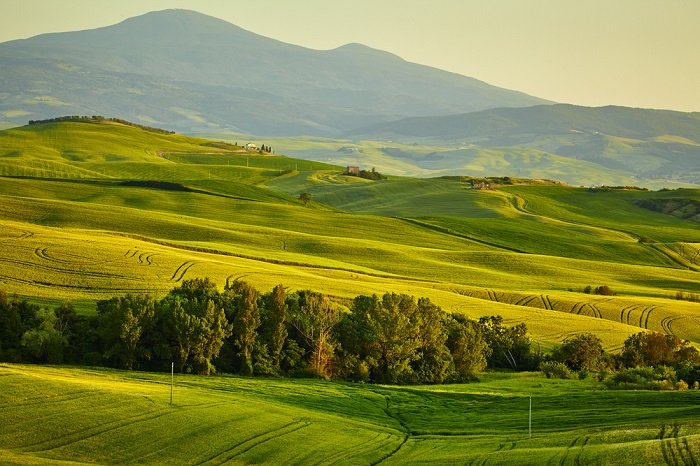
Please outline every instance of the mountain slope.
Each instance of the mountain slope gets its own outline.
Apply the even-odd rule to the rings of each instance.
[[[405,61],[394,55],[357,44],[350,44],[334,50],[320,51],[287,44],[252,33],[221,20],[187,10],[166,10],[128,19],[119,24],[94,30],[52,34],[0,44],[0,77],[5,91],[0,102],[0,114],[6,125],[63,114],[110,114],[145,123],[157,123],[180,130],[230,129],[260,134],[335,134],[352,128],[410,116],[466,112],[504,106],[516,107],[538,104],[545,101],[524,94],[494,87],[474,79]]]

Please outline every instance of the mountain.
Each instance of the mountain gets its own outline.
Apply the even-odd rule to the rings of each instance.
[[[296,134],[335,135],[354,128],[407,117],[452,114],[498,107],[518,107],[546,103],[541,99],[492,86],[472,78],[405,61],[394,55],[358,44],[351,44],[332,50],[319,51],[288,44],[258,35],[218,19],[188,10],[164,10],[128,19],[116,25],[85,31],[48,34],[0,44],[0,123],[7,125],[23,124],[30,119],[40,119],[69,114],[103,114],[184,131],[224,130],[263,134],[291,135]]]
[[[523,160],[511,167],[520,170],[530,162],[533,154],[562,157],[594,164],[605,169],[630,175],[643,185],[652,180],[670,180],[682,183],[700,184],[700,113],[690,113],[609,106],[596,108],[557,104],[535,106],[527,108],[502,108],[449,116],[410,118],[368,127],[348,133],[350,137],[409,142],[420,141],[454,146],[451,150],[425,157],[420,163],[429,163],[429,167],[439,169],[467,166],[474,156],[498,152],[498,157]],[[509,167],[500,164],[501,172],[489,174],[519,176],[521,171],[509,172]],[[548,177],[549,166],[543,166],[540,173],[528,171],[528,176]],[[566,181],[582,183],[585,172]]]

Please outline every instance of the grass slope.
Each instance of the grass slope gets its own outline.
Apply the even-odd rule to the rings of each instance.
[[[550,380],[531,374],[504,377],[494,373],[478,383],[440,387],[417,387],[405,388],[334,383],[311,380],[274,380],[178,375],[175,381],[173,406],[169,405],[169,375],[11,365],[1,365],[0,370],[0,423],[0,460],[7,464],[46,464],[66,461],[78,463],[210,464],[235,463],[287,464],[330,463],[353,464],[494,463],[540,464],[544,461],[562,464],[693,464],[700,454],[699,392],[599,391],[592,381]],[[528,406],[532,396],[532,437],[528,437]]]
[[[640,200],[686,198],[695,203],[700,196],[695,190],[659,192],[625,191],[595,192],[560,186],[511,186],[492,191],[474,191],[458,178],[421,180],[396,178],[376,183],[341,175],[338,167],[277,156],[265,156],[205,140],[174,135],[160,135],[117,124],[61,123],[22,128],[0,133],[8,142],[0,146],[0,163],[17,171],[23,164],[59,162],[94,179],[60,179],[63,172],[49,172],[47,179],[3,178],[0,184],[0,257],[4,264],[0,285],[18,294],[37,297],[47,304],[62,299],[76,300],[84,312],[89,312],[95,300],[126,292],[164,293],[185,278],[211,276],[222,286],[229,278],[242,277],[265,290],[279,283],[298,289],[311,288],[343,298],[392,291],[429,297],[449,311],[462,312],[473,317],[499,313],[511,322],[526,321],[534,339],[546,348],[572,334],[590,330],[600,335],[608,349],[619,348],[625,337],[643,328],[669,332],[700,344],[699,305],[671,300],[676,290],[700,291],[697,279],[700,234],[695,222],[639,207]],[[622,296],[606,299],[570,291],[605,283]],[[307,190],[315,201],[305,208],[296,197]]]

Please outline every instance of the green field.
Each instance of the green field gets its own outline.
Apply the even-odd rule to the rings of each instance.
[[[618,349],[626,337],[642,328],[666,332],[700,343],[700,304],[673,300],[676,291],[700,292],[700,229],[696,222],[641,208],[634,201],[653,199],[700,199],[699,190],[590,192],[586,189],[547,184],[500,186],[494,191],[472,190],[462,178],[411,179],[397,178],[376,182],[341,175],[340,167],[254,152],[204,139],[158,134],[118,124],[66,122],[34,125],[0,132],[0,246],[0,288],[50,304],[66,299],[76,302],[81,312],[94,312],[94,301],[129,292],[162,295],[185,278],[212,277],[221,287],[230,279],[242,277],[264,291],[281,282],[292,289],[311,288],[343,299],[370,293],[398,292],[428,297],[448,311],[475,317],[500,313],[510,322],[526,322],[534,340],[546,348],[576,333],[591,331],[601,336],[607,349]],[[619,295],[603,297],[580,293],[586,285],[609,285]],[[311,192],[313,202],[306,207],[296,199],[301,192]]]
[[[253,463],[274,464],[490,464],[696,464],[700,451],[699,392],[601,391],[594,381],[550,380],[538,374],[487,375],[480,382],[463,385],[401,388],[308,380],[262,379],[176,375],[172,405],[169,405],[170,375],[32,366],[4,365],[0,367],[0,423],[0,462],[7,464],[106,463],[191,464]],[[530,396],[532,400],[532,436],[528,434]]]
[[[395,177],[376,182],[342,175],[342,167],[249,151],[230,144],[172,134],[160,134],[114,123],[60,122],[0,131],[0,289],[49,307],[68,299],[83,314],[94,314],[96,301],[130,293],[163,296],[186,279],[209,277],[220,286],[240,278],[265,292],[282,283],[290,290],[313,289],[346,303],[355,296],[393,292],[428,298],[446,311],[471,316],[502,315],[506,324],[525,323],[535,347],[546,352],[572,335],[595,333],[608,351],[619,352],[626,338],[645,329],[676,335],[700,347],[700,303],[675,300],[676,292],[700,293],[700,228],[691,209],[700,201],[700,190],[591,190],[547,182],[520,181],[491,190],[474,190],[464,177],[418,179]],[[438,464],[697,464],[700,453],[699,391],[609,391],[592,376],[585,380],[546,379],[539,373],[486,373],[479,382],[461,385],[399,387],[302,379],[257,379],[226,376],[177,375],[173,406],[169,405],[169,375],[106,370],[0,364],[0,464],[102,463],[193,464],[249,463]],[[585,286],[613,288],[615,296],[585,294]],[[641,205],[674,206],[667,214]],[[532,396],[532,438],[528,434],[528,410]],[[299,200],[300,193],[312,194],[308,206]]]

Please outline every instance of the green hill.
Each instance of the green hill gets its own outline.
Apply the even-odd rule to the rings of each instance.
[[[112,463],[170,464],[174,463],[355,464],[393,464],[458,463],[541,464],[544,458],[564,464],[693,464],[700,446],[697,392],[602,391],[590,380],[550,380],[535,374],[506,375],[491,374],[478,383],[437,387],[392,387],[328,382],[308,379],[263,379],[176,375],[172,402],[170,406],[170,375],[12,365],[1,365],[0,370],[0,423],[0,461],[5,464]],[[529,424],[530,401],[533,415]]]
[[[3,264],[0,288],[49,303],[68,298],[79,303],[83,312],[94,312],[94,301],[127,292],[163,294],[185,278],[211,277],[222,286],[229,279],[242,276],[260,289],[269,289],[280,282],[294,289],[310,288],[343,298],[390,291],[429,297],[445,309],[475,317],[499,313],[512,322],[525,321],[534,339],[547,348],[572,334],[594,330],[609,349],[619,348],[624,338],[642,328],[671,332],[700,344],[700,325],[696,317],[700,304],[673,300],[677,291],[698,292],[700,234],[696,222],[642,207],[643,200],[678,199],[699,200],[698,191],[589,190],[552,184],[500,185],[493,191],[473,190],[463,178],[366,180],[342,175],[340,167],[256,153],[202,139],[153,133],[139,128],[111,123],[61,122],[0,131],[0,162],[6,176],[0,184],[0,251]],[[604,298],[580,292],[587,286],[609,285],[619,295]],[[301,192],[310,192],[313,200],[307,207],[297,199]]]

